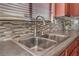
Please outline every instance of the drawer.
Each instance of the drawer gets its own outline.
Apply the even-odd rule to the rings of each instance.
[[[79,38],[76,38],[75,41],[74,41],[65,49],[61,55],[62,56],[66,56],[64,55],[69,56],[77,56],[79,53],[78,49],[79,51]]]

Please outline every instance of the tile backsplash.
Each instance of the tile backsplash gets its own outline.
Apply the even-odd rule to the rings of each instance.
[[[79,30],[79,18],[77,17],[69,17],[64,16],[60,17],[55,17],[54,21],[55,19],[57,24],[58,24],[58,28],[62,30]]]
[[[16,21],[16,20],[11,21],[10,19],[10,21],[6,20],[2,21],[0,19],[0,40],[6,40],[18,38],[23,39],[30,38],[28,37],[34,36],[35,25],[34,21],[30,21],[20,20]],[[46,25],[43,26],[41,21],[39,22],[37,22],[37,34],[38,36],[41,35],[42,30],[44,34],[45,33],[49,31],[47,30],[49,26],[49,22],[47,20]]]
[[[33,33],[31,26],[32,28],[32,23],[24,21],[0,21],[0,40],[8,40],[10,38],[11,39],[18,36],[19,37],[23,36],[24,34],[26,37],[34,34]]]
[[[34,22],[22,20],[17,20],[19,21],[13,20],[12,21],[10,20],[11,21],[6,20],[4,21],[0,20],[0,40],[4,40],[13,39],[20,37],[20,39],[25,39],[29,37],[34,36],[34,32],[35,26]],[[64,16],[62,17],[54,17],[54,23],[51,24],[51,26],[50,26],[50,22],[48,21],[46,22],[46,26],[45,24],[43,27],[42,22],[37,22],[37,35],[40,36],[43,32],[44,34],[49,33],[49,31],[55,32],[56,30],[56,32],[62,30],[60,31],[69,30],[74,30],[79,31],[79,18],[77,17],[68,17]],[[50,30],[51,27],[52,30]],[[66,28],[67,27],[69,28]]]

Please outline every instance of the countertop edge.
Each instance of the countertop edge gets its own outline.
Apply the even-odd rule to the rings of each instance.
[[[72,35],[70,35],[72,36],[65,41],[61,43],[57,46],[51,50],[51,51],[46,54],[47,56],[51,55],[49,56],[58,56],[61,52],[62,51],[70,45],[75,39],[75,37],[76,39],[79,35],[75,33]]]

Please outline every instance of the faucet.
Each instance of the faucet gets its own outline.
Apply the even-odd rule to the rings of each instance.
[[[38,16],[37,15],[36,20],[42,20],[43,21],[43,25],[45,25],[45,18],[42,16]],[[44,34],[43,30],[42,32],[42,36]]]
[[[45,18],[42,16],[38,16],[37,15],[36,20],[42,20],[43,21],[43,25],[45,25]]]

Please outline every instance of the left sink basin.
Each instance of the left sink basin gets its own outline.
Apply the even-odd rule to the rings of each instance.
[[[34,37],[24,40],[19,40],[18,42],[23,45],[25,46],[31,51],[38,54],[40,53],[41,54],[46,51],[47,51],[51,48],[55,47],[56,46],[56,42],[52,40],[38,37]]]

